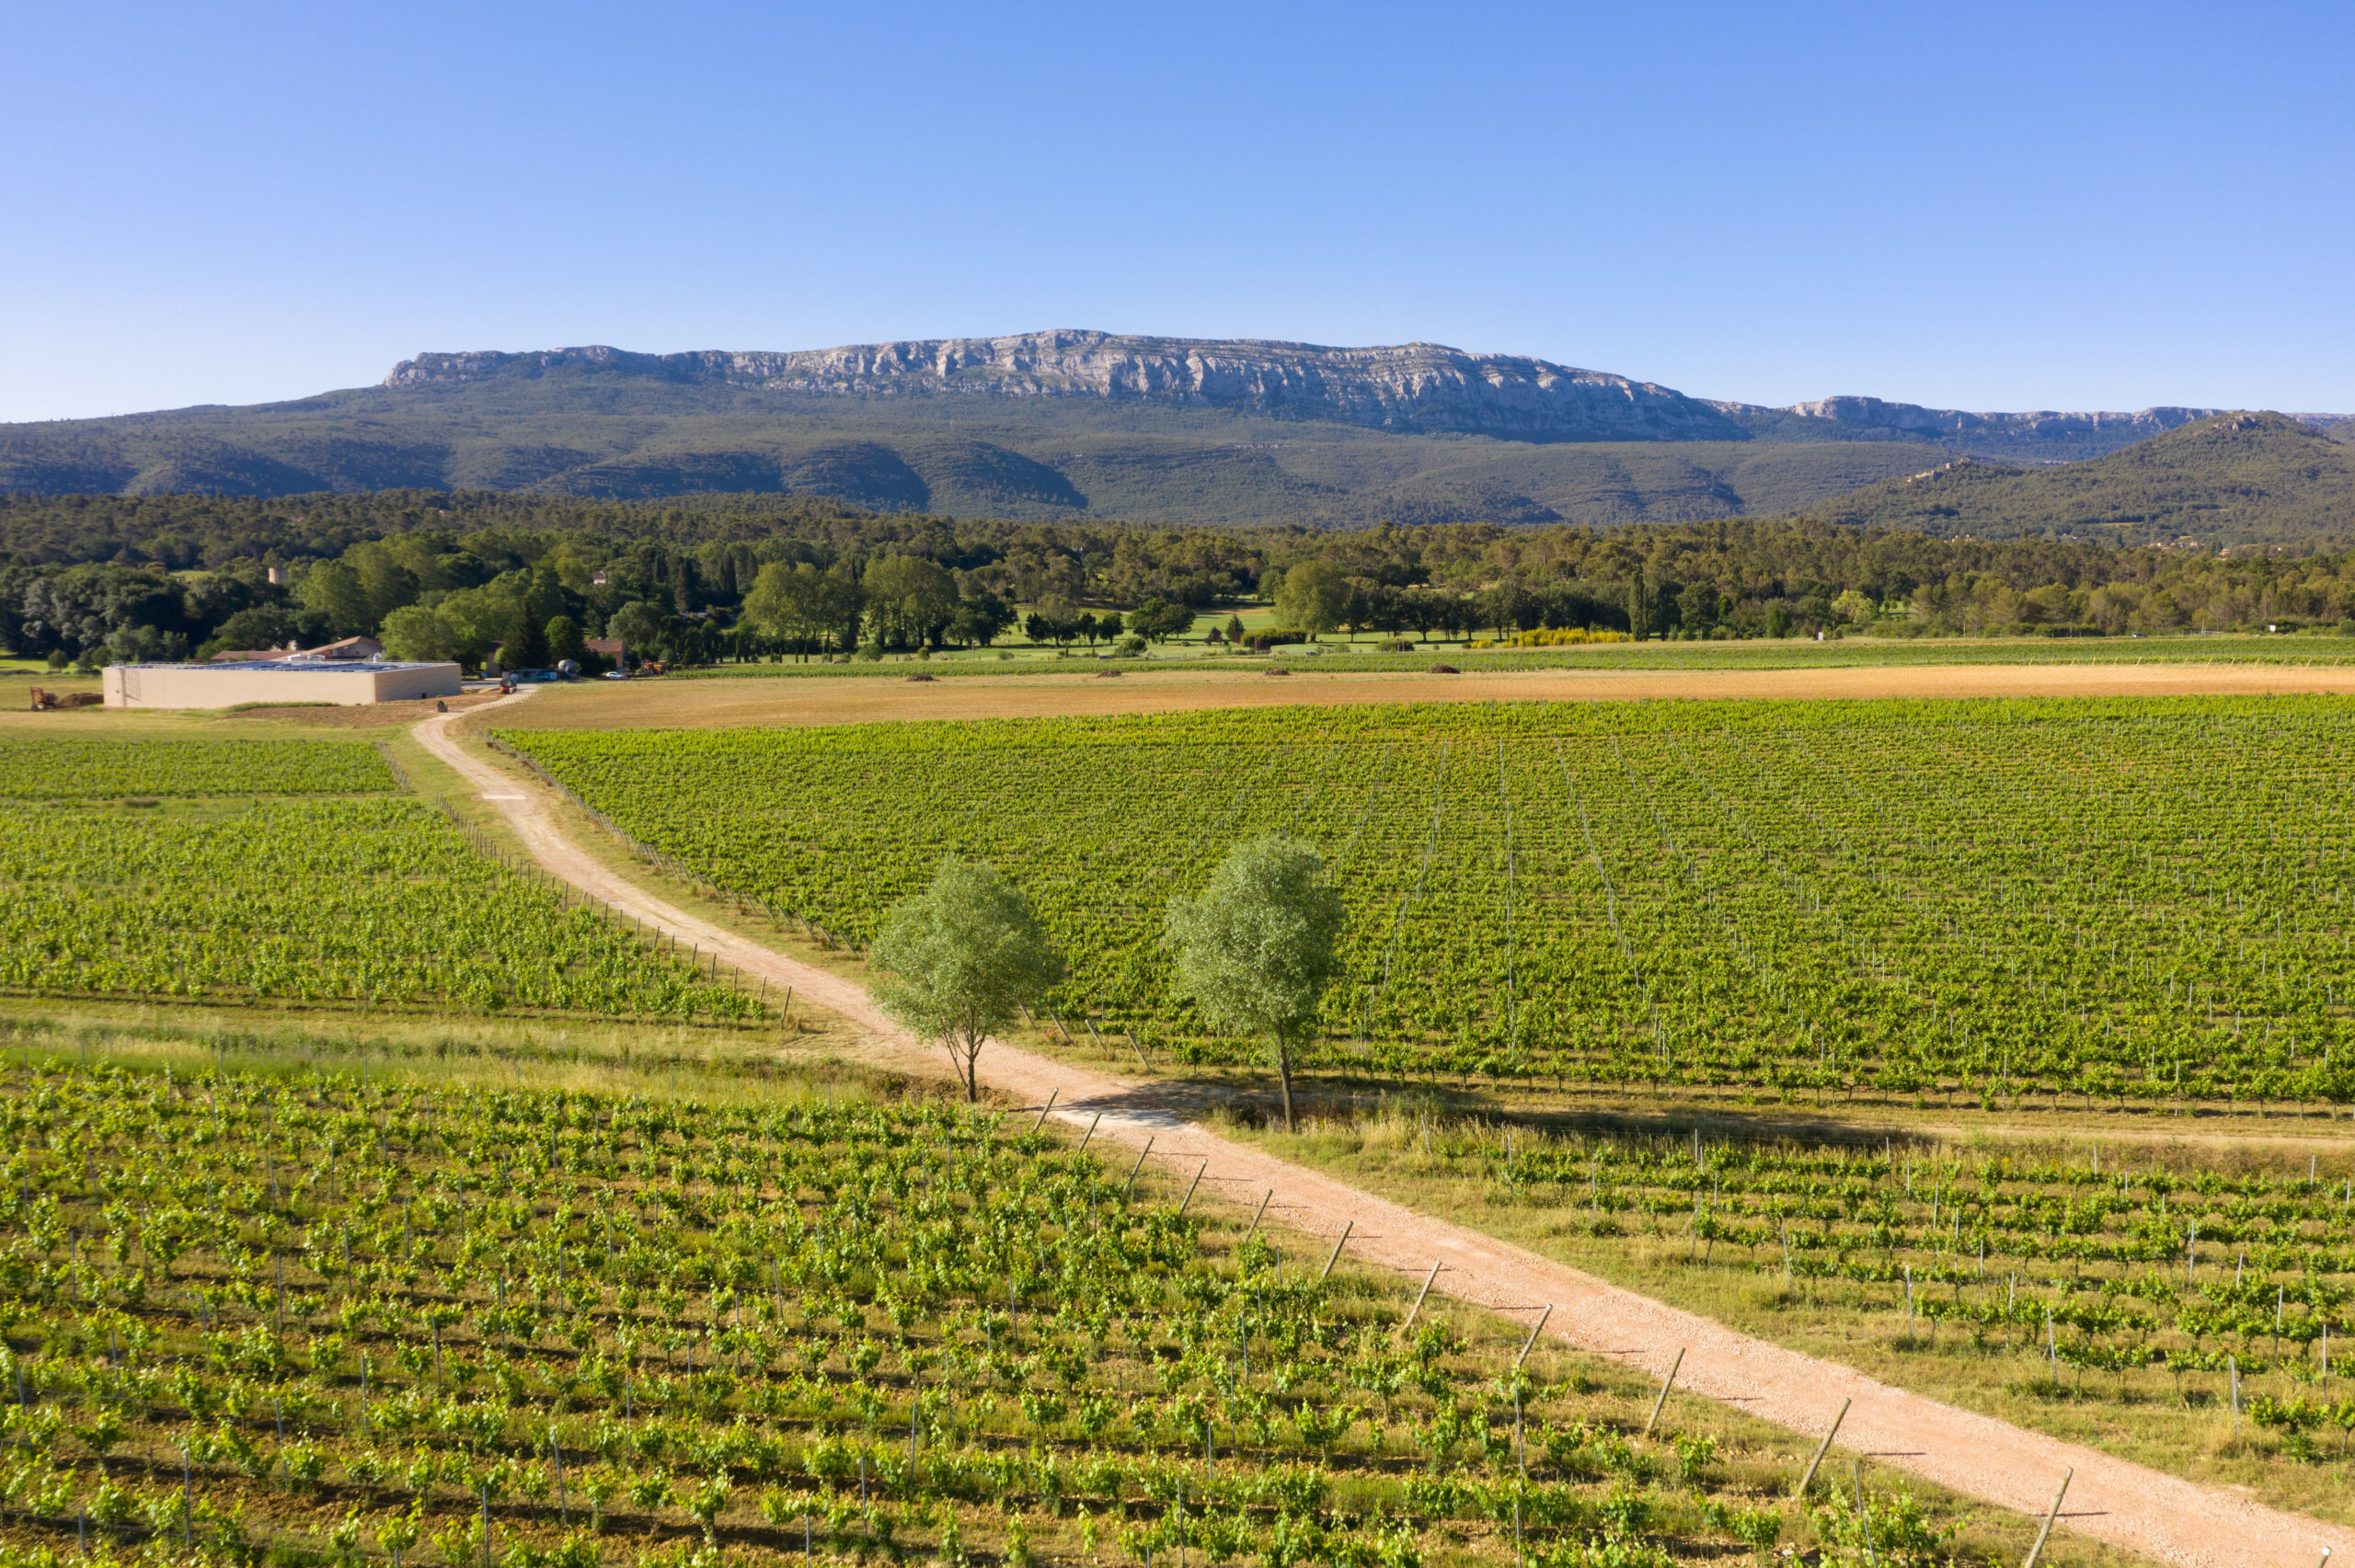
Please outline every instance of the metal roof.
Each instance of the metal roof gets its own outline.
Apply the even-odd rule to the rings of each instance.
[[[275,660],[191,663],[155,662],[111,666],[108,668],[137,670],[166,670],[187,672],[204,671],[257,671],[346,673],[430,670],[458,668],[452,661],[409,662],[359,660]]]

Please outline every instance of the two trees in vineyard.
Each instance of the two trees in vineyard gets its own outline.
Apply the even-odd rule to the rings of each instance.
[[[1321,992],[1341,972],[1338,946],[1347,919],[1343,901],[1313,847],[1283,837],[1265,837],[1235,845],[1200,895],[1170,901],[1165,933],[1176,967],[1176,987],[1218,1026],[1269,1041],[1279,1078],[1286,1129],[1293,1127],[1292,1065],[1294,1049],[1312,1034]],[[877,1003],[910,1031],[942,1042],[970,1101],[977,1097],[976,1061],[988,1038],[1040,999],[1061,975],[1061,962],[1021,892],[994,868],[952,855],[943,858],[927,889],[893,909],[870,952],[883,976],[871,989]]]

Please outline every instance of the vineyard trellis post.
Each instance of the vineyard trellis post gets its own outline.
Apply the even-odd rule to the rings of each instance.
[[[1681,1365],[1686,1352],[1684,1347],[1680,1346],[1657,1396],[1653,1406],[1642,1430],[1642,1436],[1648,1436],[1654,1428],[1664,1408],[1665,1402],[1681,1369]]]
[[[2069,1467],[2064,1475],[2022,1567],[2037,1568],[2055,1524],[2074,1474],[2074,1467]],[[2325,1549],[2324,1557],[2326,1562],[2329,1555],[2328,1549]]]
[[[1402,1337],[1411,1330],[1442,1265],[1441,1261],[1435,1260],[1426,1279],[1418,1293],[1399,1331]]]
[[[1826,1456],[1852,1404],[1852,1399],[1844,1398],[1842,1404],[1802,1474],[1792,1494],[1794,1500],[1803,1500],[1823,1459]]]
[[[1203,1159],[1194,1177],[1191,1181],[1178,1210],[1178,1217],[1182,1219],[1207,1169],[1208,1160]]]
[[[1878,1559],[1873,1541],[1867,1501],[1861,1479],[1861,1458],[1852,1459],[1852,1477],[1855,1516],[1861,1529],[1868,1564],[1877,1568]]]
[[[1334,1247],[1318,1276],[1320,1281],[1329,1278],[1343,1252],[1353,1228],[1354,1220],[1346,1221],[1344,1230]]]
[[[1150,1134],[1130,1173],[1121,1191],[1121,1203],[1125,1207],[1143,1166],[1151,1152],[1154,1138]]]
[[[1516,1370],[1522,1367],[1540,1335],[1549,1321],[1555,1304],[1549,1302],[1545,1304],[1542,1312],[1516,1356],[1513,1365]]]

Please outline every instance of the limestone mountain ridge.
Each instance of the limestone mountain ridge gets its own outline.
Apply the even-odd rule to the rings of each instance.
[[[655,356],[595,345],[534,352],[426,353],[398,363],[382,383],[386,389],[449,386],[508,378],[634,377],[754,391],[879,399],[1086,399],[1336,422],[1409,433],[1471,434],[1522,441],[1915,441],[2002,451],[2062,445],[2072,457],[2115,450],[2220,411],[2171,406],[2128,412],[1965,412],[1846,395],[1780,407],[1694,397],[1649,381],[1523,356],[1476,353],[1428,342],[1347,349],[1279,340],[1200,339],[1063,329],[988,338],[904,340],[789,351],[702,350]]]

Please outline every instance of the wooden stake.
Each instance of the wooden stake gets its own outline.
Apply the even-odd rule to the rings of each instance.
[[[1123,1187],[1123,1201],[1125,1205],[1142,1167],[1151,1151],[1153,1137],[1149,1136],[1146,1144],[1141,1151]]]
[[[1102,1113],[1098,1111],[1092,1121],[1087,1133],[1084,1136],[1082,1143],[1079,1147],[1079,1151],[1084,1152],[1100,1122]]]
[[[1207,1168],[1207,1159],[1204,1159],[1188,1189],[1178,1211],[1178,1217],[1182,1218]]]
[[[1256,1232],[1272,1198],[1272,1189],[1269,1189],[1256,1213],[1252,1223],[1242,1244],[1246,1245],[1256,1236]]]
[[[1339,1257],[1353,1229],[1353,1220],[1346,1222],[1342,1232],[1318,1277],[1320,1282],[1328,1277],[1336,1265]]]
[[[1051,1092],[1050,1099],[1042,1106],[1031,1130],[1035,1134],[1042,1127],[1044,1119],[1052,1107],[1059,1094],[1059,1087]]]
[[[1665,1401],[1677,1377],[1685,1351],[1683,1347],[1680,1347],[1656,1400],[1650,1414],[1643,1429],[1643,1436],[1649,1436],[1664,1407]]]
[[[1850,1407],[1852,1401],[1844,1398],[1843,1404],[1805,1471],[1793,1495],[1796,1500],[1804,1498]]]
[[[1517,1370],[1523,1365],[1536,1340],[1550,1319],[1550,1315],[1554,1308],[1552,1303],[1547,1303],[1536,1323],[1515,1359],[1514,1367]]]
[[[1436,1259],[1430,1272],[1414,1302],[1409,1314],[1401,1326],[1400,1332],[1402,1335],[1412,1327],[1442,1265]]]
[[[2023,1568],[2035,1568],[2053,1528],[2074,1472],[2073,1469],[2067,1471],[2044,1519],[2039,1533],[2023,1564]]]

